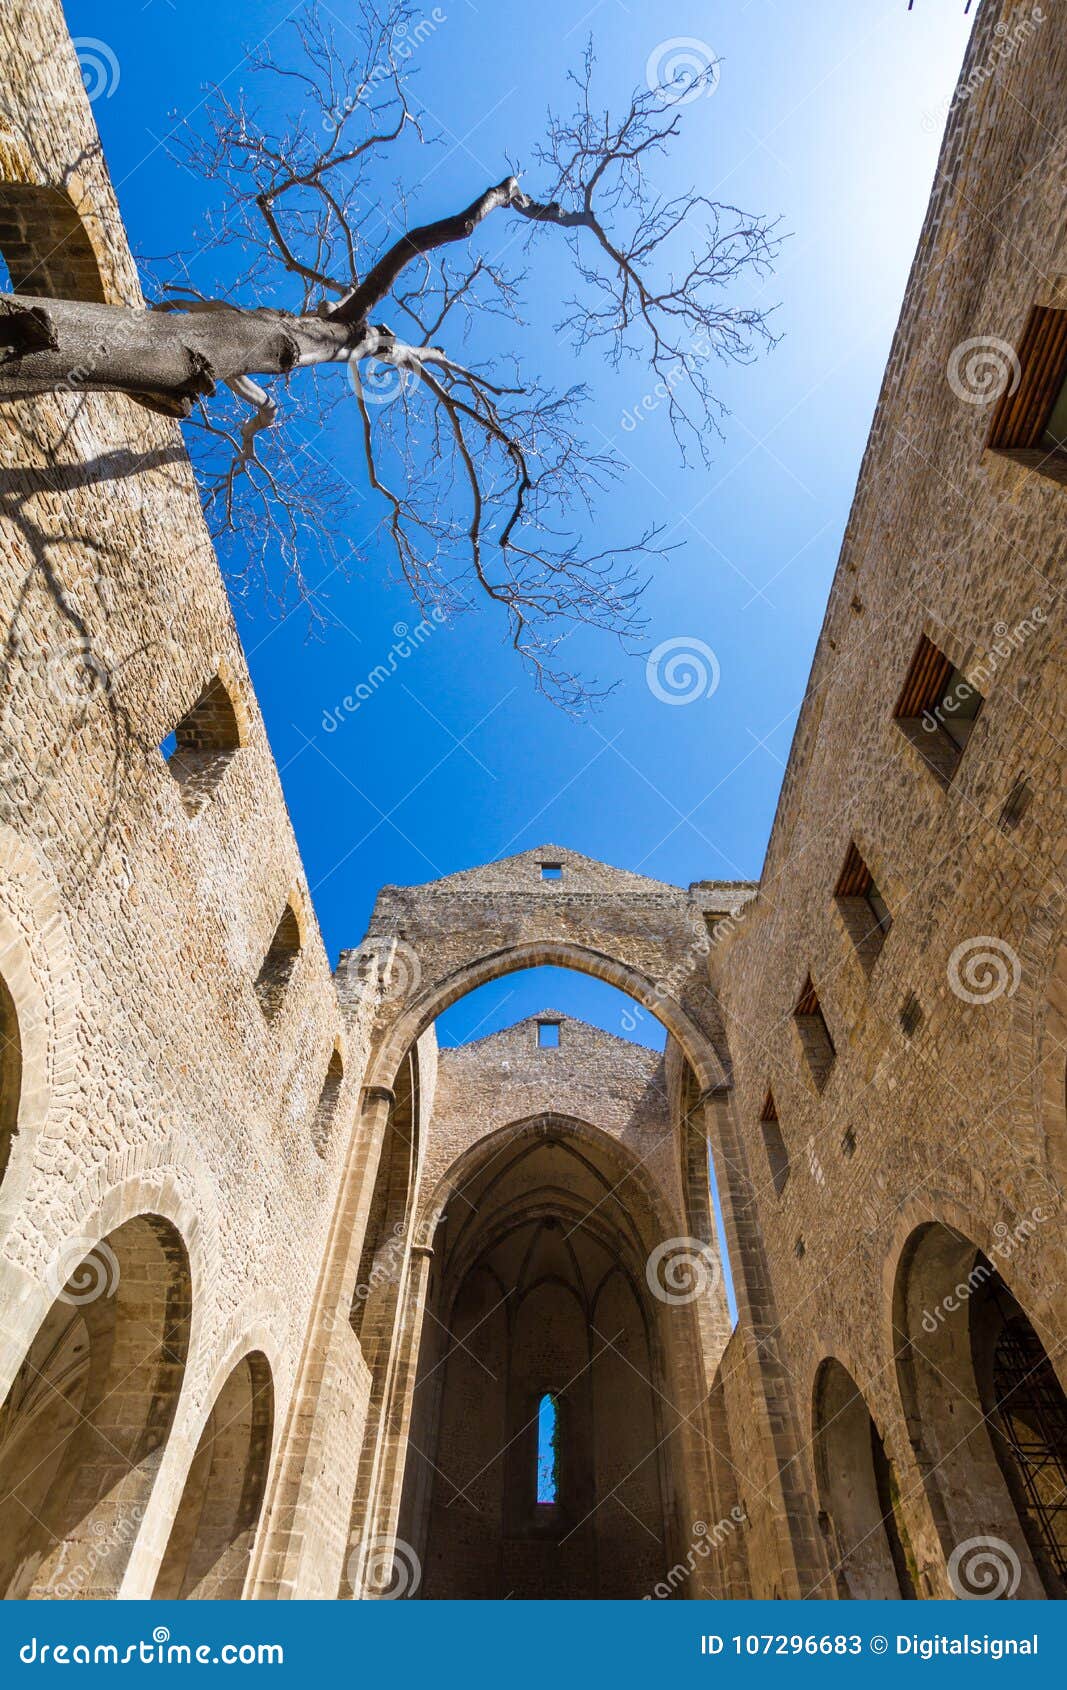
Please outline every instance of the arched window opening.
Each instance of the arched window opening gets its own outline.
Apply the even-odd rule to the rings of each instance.
[[[256,990],[265,1016],[270,1019],[276,1016],[281,1007],[286,990],[294,972],[301,948],[301,937],[299,923],[291,904],[287,904],[263,963],[256,981]]]
[[[97,260],[87,231],[68,193],[61,188],[20,182],[1,182],[0,187],[0,259],[7,271],[13,292],[34,297],[106,302],[106,295]]]
[[[830,1357],[819,1367],[814,1394],[814,1452],[823,1526],[827,1536],[832,1576],[838,1597],[846,1599],[910,1599],[916,1596],[916,1577],[902,1514],[895,1475],[879,1432],[862,1394],[845,1367]]]
[[[207,685],[191,708],[163,742],[160,749],[179,787],[183,805],[190,816],[195,816],[206,806],[218,788],[241,740],[239,724],[232,700],[221,679],[216,675]]]
[[[0,1412],[0,1595],[6,1598],[99,1599],[116,1597],[161,1463],[184,1377],[191,1316],[191,1282],[187,1255],[177,1230],[161,1217],[141,1215],[124,1223],[85,1254],[82,1238],[60,1253],[49,1278],[68,1277],[33,1340]]]
[[[265,1491],[273,1428],[273,1387],[269,1363],[261,1352],[252,1352],[236,1364],[225,1383],[208,1418],[189,1470],[153,1593],[154,1599],[239,1599],[242,1594]]]
[[[552,1393],[546,1392],[540,1398],[537,1409],[537,1440],[536,1501],[539,1508],[554,1507],[558,1501],[560,1460],[559,1449],[559,1423],[556,1399]]]
[[[19,1025],[13,999],[4,981],[0,977],[0,1181],[6,1171],[17,1130],[22,1078],[22,1058]]]
[[[958,1545],[976,1537],[997,1537],[1010,1549],[998,1594],[1024,1599],[1067,1596],[1067,1397],[1035,1323],[1031,1321],[993,1264],[962,1233],[933,1222],[913,1233],[900,1262],[894,1306],[898,1377],[903,1409],[942,1545],[950,1583],[964,1581],[963,1595],[979,1594],[966,1585],[965,1568],[950,1559]]]
[[[343,1063],[340,1052],[335,1049],[331,1056],[316,1111],[312,1132],[314,1148],[321,1157],[325,1155],[337,1117],[344,1074]]]
[[[1004,1323],[993,1347],[991,1374],[991,1420],[995,1450],[1036,1560],[1047,1584],[1058,1581],[1063,1593],[1067,1593],[1067,1399],[1034,1328],[1016,1305],[1001,1296],[996,1301]]]

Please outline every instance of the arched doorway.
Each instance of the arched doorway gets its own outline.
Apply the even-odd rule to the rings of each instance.
[[[667,899],[659,898],[652,928],[647,907],[631,907],[624,896],[614,905],[599,874],[580,889],[597,895],[566,907],[538,897],[536,916],[531,915],[523,892],[512,898],[496,878],[486,901],[465,899],[457,909],[456,943],[442,950],[443,970],[436,960],[448,902],[464,887],[446,881],[424,911],[419,904],[424,889],[388,889],[387,904],[398,898],[400,907],[384,916],[373,943],[385,950],[390,921],[397,920],[395,990],[384,980],[385,1001],[366,1075],[363,1106],[367,1137],[376,1132],[398,1071],[413,1041],[460,999],[488,984],[530,969],[550,968],[593,977],[627,996],[664,1026],[684,1074],[680,1154],[687,1209],[683,1231],[703,1245],[712,1231],[708,1212],[709,1152],[718,1175],[724,1257],[730,1264],[738,1317],[754,1339],[745,1352],[763,1436],[774,1446],[784,1564],[790,1569],[787,1591],[798,1596],[824,1579],[826,1567],[817,1540],[816,1510],[797,1455],[802,1442],[791,1386],[779,1346],[779,1323],[764,1243],[756,1218],[756,1187],[750,1175],[746,1137],[732,1100],[722,1017],[706,963],[707,933],[689,932],[680,963],[669,956]],[[706,1323],[705,1341],[696,1353],[711,1364],[702,1383],[702,1399],[714,1387],[713,1370],[727,1333],[715,1322]],[[380,1509],[361,1533],[366,1543],[389,1535]],[[528,866],[522,857],[507,866]]]
[[[963,1234],[933,1222],[914,1232],[901,1259],[894,1305],[899,1386],[918,1461],[949,1568],[950,1581],[958,1595],[987,1594],[992,1579],[999,1594],[1022,1597],[1067,1596],[1067,1398],[1039,1332],[992,1263]],[[981,1542],[995,1546],[980,1560]]]
[[[815,1462],[824,1528],[828,1536],[832,1570],[838,1596],[853,1599],[884,1599],[915,1598],[914,1572],[900,1509],[896,1478],[878,1430],[863,1397],[850,1374],[835,1358],[826,1358],[816,1374],[813,1409]]]
[[[73,1240],[61,1254],[56,1300],[35,1336],[0,1412],[0,1591],[7,1597],[115,1597],[145,1511],[177,1404],[188,1350],[191,1298],[188,1256],[176,1228],[157,1216],[143,1215],[128,1221],[90,1249],[89,1240]]]
[[[674,1559],[674,1504],[683,1491],[679,1428],[656,1309],[644,1273],[650,1250],[639,1188],[622,1177],[619,1160],[590,1128],[573,1132],[562,1120],[545,1120],[490,1139],[458,1180],[436,1229],[398,1536],[413,1548],[423,1571],[420,1595],[430,1598],[631,1598],[650,1593]],[[671,1309],[693,1342],[689,1310]]]
[[[155,1599],[239,1599],[242,1593],[265,1490],[273,1430],[273,1387],[269,1363],[260,1351],[243,1356],[230,1373],[208,1417],[190,1467],[153,1593]]]

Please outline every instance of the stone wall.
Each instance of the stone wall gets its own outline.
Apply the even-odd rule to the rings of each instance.
[[[1032,305],[1055,303],[1067,266],[1062,149],[1067,42],[1064,6],[1053,4],[983,6],[963,78],[975,91],[953,113],[795,739],[758,895],[737,934],[711,955],[711,975],[724,1004],[736,1085],[732,1109],[757,1179],[756,1203],[779,1316],[778,1336],[802,1433],[797,1459],[813,1492],[813,1400],[820,1363],[838,1357],[862,1391],[895,1466],[922,1593],[943,1594],[953,1531],[931,1511],[923,1427],[905,1420],[897,1367],[905,1345],[893,1308],[903,1247],[918,1225],[942,1221],[992,1257],[1065,1380],[1064,1116],[1063,797],[1067,723],[1062,612],[1067,504],[1058,480],[987,446],[996,394],[1007,381]],[[926,729],[909,737],[893,714],[920,635],[936,644],[985,699],[956,773],[946,786],[924,759]],[[856,845],[893,920],[875,958],[857,946],[851,907],[835,896],[850,844]],[[794,1011],[810,977],[837,1053],[828,1081],[818,1090]],[[791,1168],[783,1192],[776,1192],[760,1120],[771,1091]],[[977,1503],[976,1527],[1003,1536],[1003,1501],[991,1492]],[[754,1579],[775,1577],[750,1538]],[[730,1416],[737,1438],[745,1436],[744,1398]]]
[[[1038,1548],[1012,1511],[979,1404],[985,1338],[1025,1319],[1063,1381],[1066,972],[1062,925],[1064,487],[1058,458],[989,447],[998,369],[1015,381],[1033,306],[1067,309],[1062,143],[1067,42],[1064,2],[984,4],[950,123],[758,889],[715,882],[672,888],[551,845],[420,887],[382,889],[366,939],[331,976],[258,709],[176,426],[130,400],[70,394],[0,408],[0,1034],[0,1362],[10,1419],[0,1455],[14,1489],[47,1428],[89,1428],[27,1491],[52,1534],[21,1553],[11,1510],[2,1521],[11,1588],[107,1595],[209,1585],[267,1596],[375,1593],[367,1553],[425,1531],[434,1496],[407,1458],[436,1422],[418,1392],[445,1352],[423,1337],[426,1300],[460,1291],[449,1201],[460,1174],[484,1195],[495,1150],[534,1151],[570,1203],[608,1188],[605,1239],[631,1270],[616,1310],[632,1336],[644,1306],[640,1254],[674,1236],[715,1262],[706,1155],[714,1149],[740,1318],[730,1342],[721,1289],[655,1317],[574,1411],[586,1425],[634,1367],[666,1383],[680,1456],[627,1494],[699,1594],[850,1596],[885,1578],[940,1596],[962,1537],[1004,1536],[1023,1596],[1052,1588]],[[0,113],[0,243],[19,282],[136,302],[137,280],[58,3],[36,0],[0,16],[8,108]],[[566,1019],[560,1051],[538,1049],[530,1021],[461,1050],[436,1051],[432,1022],[456,997],[512,970],[544,964],[576,968],[625,990],[669,1028],[664,1057]],[[203,1570],[204,1543],[177,1554],[216,1456],[215,1402],[236,1403],[237,1448],[262,1519],[229,1519],[224,1563]],[[604,1562],[588,1594],[634,1594],[655,1563],[594,1532],[582,1568]],[[941,719],[897,711],[921,638],[946,676]],[[520,1533],[506,1576],[548,1592],[536,1540]],[[878,1556],[845,1540],[866,1506],[891,1522]],[[594,1453],[604,1487],[635,1453],[622,1435]],[[139,1384],[109,1411],[108,1368],[122,1359]],[[946,734],[968,689],[984,701],[968,736]],[[697,1521],[724,1528],[708,1561],[691,1549]],[[515,1482],[502,1469],[495,1499],[511,1508]],[[971,1282],[980,1250],[1000,1275]],[[542,1350],[545,1376],[568,1359]]]
[[[348,1143],[366,1044],[357,1008],[343,1023],[266,736],[176,426],[123,397],[70,395],[0,407],[0,632],[4,645],[0,732],[4,799],[0,825],[0,967],[16,1016],[23,1077],[18,1121],[0,1196],[3,1394],[66,1277],[101,1236],[146,1210],[171,1222],[191,1263],[192,1322],[184,1386],[124,1590],[148,1595],[191,1457],[226,1372],[252,1347],[264,1353],[272,1377],[275,1445],[290,1413],[313,1294]],[[69,197],[95,250],[106,298],[138,299],[136,277],[59,5],[4,7],[0,31],[8,116],[0,133],[0,173],[9,184]],[[216,676],[232,704],[237,742],[207,802],[192,815],[160,746]],[[295,914],[299,949],[274,1014],[267,1016],[255,983],[287,902]],[[317,1143],[316,1110],[335,1046],[345,1067],[327,1135]],[[66,239],[64,223],[39,222],[20,200],[21,236],[48,244]]]

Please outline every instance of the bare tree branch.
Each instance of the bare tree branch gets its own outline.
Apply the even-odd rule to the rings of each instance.
[[[199,259],[220,271],[209,292],[173,269],[152,309],[139,311],[84,302],[0,296],[0,399],[60,390],[120,391],[187,421],[206,508],[217,535],[236,539],[246,581],[280,556],[288,585],[309,596],[300,556],[310,537],[339,557],[361,507],[380,524],[399,573],[420,605],[458,611],[479,595],[504,612],[511,642],[546,693],[574,707],[589,689],[561,659],[560,644],[576,624],[638,637],[642,567],[663,551],[655,530],[593,553],[580,532],[622,469],[614,455],[592,448],[581,432],[586,387],[552,393],[523,367],[522,274],[503,261],[517,243],[532,266],[543,241],[567,243],[576,283],[572,298],[556,300],[555,327],[581,352],[600,345],[611,365],[630,355],[643,362],[666,397],[666,413],[683,454],[693,442],[706,455],[725,414],[713,377],[721,362],[745,362],[772,339],[766,309],[737,296],[772,264],[778,237],[768,221],[689,189],[663,193],[671,147],[698,82],[635,91],[619,117],[595,103],[592,48],[572,77],[573,112],[550,116],[528,181],[516,165],[457,209],[423,220],[408,215],[429,145],[405,62],[435,27],[401,0],[359,0],[339,44],[326,9],[313,2],[295,22],[285,62],[258,52],[239,97],[215,89],[205,130],[184,134],[179,156],[220,195]],[[289,116],[278,123],[279,92],[290,91]],[[355,452],[345,410],[357,420]]]

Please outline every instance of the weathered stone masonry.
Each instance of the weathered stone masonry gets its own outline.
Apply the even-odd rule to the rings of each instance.
[[[278,779],[176,425],[127,399],[70,394],[0,408],[0,1473],[0,1587],[14,1596],[377,1596],[400,1573],[419,1595],[941,1596],[958,1594],[971,1542],[997,1539],[1011,1595],[1067,1594],[1064,1241],[1067,954],[1063,945],[1064,455],[1037,446],[1020,424],[1067,305],[1063,212],[1067,27],[1063,1],[985,0],[951,118],[759,884],[666,886],[552,845],[419,887],[382,889],[366,939],[330,973]],[[136,302],[138,282],[58,3],[26,0],[0,15],[0,246],[17,287]],[[541,963],[575,968],[621,988],[668,1028],[663,1057],[550,1012],[456,1051],[436,1049],[435,1017],[481,983]],[[563,1438],[559,1502],[539,1513],[530,1490],[536,1401],[556,1398]],[[731,1333],[706,1171],[714,1163],[739,1317]],[[1036,1478],[1012,1442],[1040,1394],[1045,1462]],[[985,403],[981,359],[1006,370],[1015,410]],[[655,1277],[665,1245],[681,1245],[690,1279]]]

